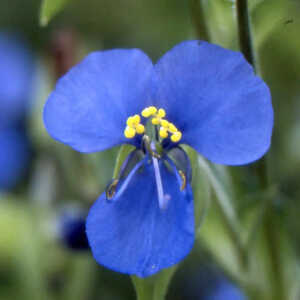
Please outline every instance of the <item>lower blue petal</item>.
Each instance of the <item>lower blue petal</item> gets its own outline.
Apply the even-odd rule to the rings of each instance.
[[[89,211],[86,228],[88,238],[94,257],[98,263],[116,271],[129,274],[134,274],[141,277],[146,277],[177,263],[187,255],[193,246],[194,238],[194,214],[191,188],[189,184],[182,192],[175,174],[168,170],[160,160],[160,166],[165,194],[169,194],[171,198],[166,210],[160,210],[158,200],[153,165],[147,162],[137,171],[120,198],[116,201],[107,201],[104,192]]]

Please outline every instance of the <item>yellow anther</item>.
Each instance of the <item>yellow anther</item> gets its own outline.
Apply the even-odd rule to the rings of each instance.
[[[181,132],[179,131],[174,132],[171,136],[171,141],[175,143],[175,142],[179,142],[182,136]]]
[[[141,113],[143,117],[147,118],[151,117],[151,123],[154,125],[158,125],[159,133],[160,138],[164,139],[170,135],[170,138],[172,142],[176,143],[180,141],[182,137],[182,133],[177,129],[175,125],[164,118],[166,115],[166,111],[162,108],[157,109],[155,106],[149,106],[144,109]],[[134,138],[136,134],[144,134],[145,130],[145,126],[141,122],[141,117],[138,113],[134,115],[129,117],[126,122],[127,125],[124,131],[125,138]]]
[[[144,125],[139,122],[141,122],[141,118],[140,115],[136,114],[135,115],[128,117],[127,122],[126,120],[127,125],[124,131],[124,134],[126,138],[132,138],[137,134],[143,134],[145,131]]]
[[[127,122],[126,122],[129,127],[133,127],[134,125],[134,118],[133,117],[129,117],[127,120]]]
[[[176,128],[174,124],[170,123],[169,124],[168,128],[170,132],[174,133],[178,131],[178,129]]]
[[[164,118],[166,115],[166,113],[164,109],[160,108],[158,111],[157,115],[161,118]]]
[[[154,118],[153,117],[151,121],[153,125],[159,125],[160,121],[159,118],[155,117]]]
[[[186,183],[186,177],[183,171],[181,170],[179,170],[179,174],[182,180],[182,183],[180,189],[182,191],[185,189],[187,181]]]
[[[166,128],[162,127],[161,126],[159,133],[160,137],[163,138],[167,138],[168,136],[168,132]]]
[[[169,124],[170,123],[166,120],[162,119],[160,123],[162,127],[167,128],[168,128]]]
[[[139,123],[136,127],[136,132],[139,134],[143,134],[145,132],[145,128],[144,125],[140,124]]]
[[[143,117],[147,118],[150,117],[151,113],[149,109],[150,108],[146,108],[141,112],[143,113],[141,113]]]
[[[141,120],[140,116],[136,114],[137,115],[135,115],[132,117],[133,121],[134,124],[137,125],[139,124]]]
[[[115,194],[117,185],[119,181],[118,179],[114,179],[113,181],[108,187],[106,191],[106,195],[107,199],[111,199]]]
[[[136,130],[133,128],[129,126],[127,126],[124,131],[124,134],[126,138],[133,138],[136,134]]]
[[[151,115],[153,115],[157,112],[157,108],[155,106],[151,106],[147,109],[149,109]]]

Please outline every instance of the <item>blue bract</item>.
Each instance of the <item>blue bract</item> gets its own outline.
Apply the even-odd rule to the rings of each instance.
[[[260,158],[269,148],[273,123],[273,113],[269,89],[263,81],[255,75],[252,68],[240,54],[203,41],[187,41],[176,46],[162,57],[156,65],[139,49],[114,50],[92,53],[60,79],[46,104],[44,111],[45,126],[52,137],[81,152],[95,152],[128,142],[137,148],[129,155],[119,175],[95,203],[89,213],[86,226],[88,239],[94,256],[97,262],[114,270],[143,277],[151,275],[162,269],[176,264],[188,254],[194,243],[194,223],[193,198],[191,189],[189,160],[179,144],[188,144],[212,162],[230,165],[246,164]]]

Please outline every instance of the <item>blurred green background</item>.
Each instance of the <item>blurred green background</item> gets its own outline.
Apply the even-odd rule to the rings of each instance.
[[[89,251],[71,251],[61,241],[58,224],[63,210],[71,208],[87,210],[100,193],[104,190],[112,175],[117,149],[100,153],[85,155],[76,152],[50,138],[43,127],[42,118],[42,108],[58,77],[91,51],[114,48],[140,48],[155,61],[173,46],[183,40],[198,38],[199,30],[195,26],[198,16],[192,1],[182,0],[73,0],[44,27],[39,27],[40,0],[12,0],[0,2],[0,31],[9,31],[21,34],[31,49],[36,62],[36,77],[31,108],[26,121],[26,128],[32,144],[33,154],[29,169],[13,189],[0,193],[0,299],[6,300],[21,299],[27,300],[76,299],[135,299],[135,293],[129,277],[108,270],[96,264]],[[171,284],[167,299],[207,299],[204,290],[217,288],[214,282],[224,281],[229,282],[253,299],[273,299],[278,288],[284,291],[281,299],[300,299],[299,289],[300,225],[300,61],[300,2],[296,0],[250,0],[250,5],[253,27],[254,42],[260,68],[260,73],[271,89],[275,114],[275,125],[271,149],[266,157],[271,184],[269,189],[258,192],[258,184],[254,166],[229,168],[209,165],[213,178],[200,172],[196,194],[203,211],[207,198],[211,199],[209,209],[200,229],[197,242],[191,255],[182,263]],[[210,41],[238,51],[235,5],[235,1],[223,0],[203,1],[203,13],[207,24]],[[250,240],[245,249],[250,258],[250,268],[246,271],[239,266],[236,250],[231,234],[226,228],[216,200],[223,196],[229,201],[240,225],[239,232],[243,240]],[[246,299],[241,296],[224,297],[215,299]],[[271,215],[265,225],[265,214]],[[214,185],[213,180],[217,180],[218,186]]]

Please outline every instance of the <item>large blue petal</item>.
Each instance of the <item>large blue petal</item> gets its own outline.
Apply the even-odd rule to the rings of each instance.
[[[191,186],[188,185],[185,190],[181,191],[175,174],[170,172],[160,161],[164,191],[171,196],[166,210],[160,210],[158,200],[153,168],[152,164],[146,163],[131,180],[123,194],[119,199],[108,204],[104,194],[98,199],[90,211],[87,220],[87,235],[94,256],[97,262],[113,270],[142,277],[150,276],[163,268],[169,267],[177,263],[187,255],[193,246],[194,236],[194,218]]]
[[[44,121],[46,128],[51,136],[59,141],[69,145],[80,152],[91,152],[100,151],[128,141],[123,134],[126,125],[126,121],[129,116],[140,112],[148,103],[151,97],[151,91],[153,86],[154,72],[153,64],[145,54],[136,48],[129,50],[115,50],[95,52],[87,56],[81,63],[74,67],[64,76],[58,82],[54,91],[50,96],[45,106],[44,113]]]
[[[269,89],[261,79],[255,75],[252,68],[243,57],[241,53],[221,48],[203,41],[188,41],[178,45],[163,56],[156,66],[160,84],[156,99],[161,107],[166,109],[168,118],[183,132],[182,142],[190,145],[210,160],[216,163],[235,165],[248,163],[261,157],[269,148],[273,124],[273,111]]]

